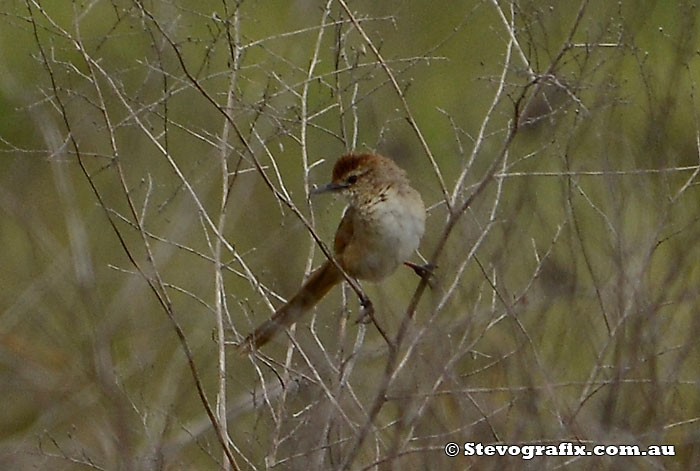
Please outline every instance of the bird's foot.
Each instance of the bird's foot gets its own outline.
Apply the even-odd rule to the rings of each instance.
[[[432,278],[434,277],[434,271],[437,267],[436,265],[428,263],[428,264],[421,265],[406,261],[404,264],[412,269],[419,276],[426,281],[429,286],[433,288]]]
[[[374,316],[374,308],[370,300],[366,297],[360,298],[360,303],[362,311],[356,323],[360,323],[365,324],[373,323],[379,332],[388,344],[389,348],[394,349],[394,344],[380,325],[377,321]]]
[[[371,301],[368,297],[364,297],[360,299],[361,311],[360,315],[357,320],[356,323],[368,324],[373,322],[374,307]]]

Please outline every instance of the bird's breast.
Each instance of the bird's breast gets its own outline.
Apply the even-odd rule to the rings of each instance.
[[[408,259],[418,247],[424,230],[425,216],[424,206],[419,194],[410,187],[404,194],[389,189],[380,193],[373,199],[355,207],[353,214],[352,240],[342,254],[343,264],[350,274],[360,279],[379,280],[389,275],[401,264]]]

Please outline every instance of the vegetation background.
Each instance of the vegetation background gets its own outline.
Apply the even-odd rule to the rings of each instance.
[[[0,7],[0,330],[0,468],[68,470],[291,469],[695,469],[700,461],[700,157],[698,8],[693,2],[640,0],[270,1],[89,0],[68,2],[5,0]],[[329,245],[344,204],[331,198],[308,198],[311,185],[327,181],[335,158],[349,151],[377,151],[393,157],[408,173],[430,209],[421,255],[437,265],[430,287],[407,269],[378,285],[364,284],[388,343],[374,325],[356,324],[359,303],[350,288],[337,289],[289,333],[251,358],[236,355],[233,345],[281,304],[324,257],[316,238]],[[447,457],[443,449],[448,442],[555,446],[564,441],[589,445],[674,445],[675,457]]]

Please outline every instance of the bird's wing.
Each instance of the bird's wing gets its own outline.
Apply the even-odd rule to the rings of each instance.
[[[335,235],[334,246],[334,250],[336,257],[341,256],[350,240],[352,240],[354,231],[353,224],[355,210],[350,205],[345,211]]]

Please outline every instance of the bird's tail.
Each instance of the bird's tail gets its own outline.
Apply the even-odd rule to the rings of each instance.
[[[283,330],[299,320],[303,315],[315,305],[329,292],[331,288],[342,280],[342,274],[331,261],[326,261],[321,267],[314,271],[296,295],[290,299],[287,303],[277,310],[273,316],[258,327],[255,331],[248,335],[238,348],[241,353],[247,353],[262,346]]]

